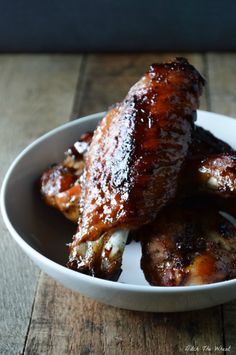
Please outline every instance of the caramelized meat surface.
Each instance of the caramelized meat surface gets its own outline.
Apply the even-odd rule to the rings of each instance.
[[[87,151],[92,139],[93,133],[89,132],[82,135],[79,140],[65,152],[66,157],[64,161],[46,170],[41,177],[41,192],[47,204],[54,207],[63,213],[66,217],[76,223],[79,217],[79,203],[81,190],[78,178],[82,173],[85,165],[84,156]],[[218,193],[219,189],[212,185],[213,180],[209,175],[208,180],[202,178],[203,163],[207,158],[210,162],[210,157],[214,154],[213,158],[219,162],[221,158],[225,158],[219,153],[234,152],[229,145],[215,137],[209,132],[200,127],[195,126],[193,133],[192,140],[186,160],[179,179],[180,190],[180,195],[191,195],[195,193],[204,192]],[[224,189],[220,189],[221,195],[227,197],[228,195]],[[230,191],[230,196],[236,191]],[[218,171],[218,177],[221,177]],[[210,184],[206,182],[210,180]],[[215,169],[218,167],[215,164]],[[227,169],[226,164],[224,169]]]
[[[226,178],[226,188],[221,188],[221,183],[216,187],[215,178],[211,175],[211,171],[208,169],[208,175],[202,172],[206,172],[204,166],[205,161],[209,162],[213,159],[218,163],[214,165],[215,172],[219,163],[221,170],[217,172],[217,178],[222,180],[220,171],[229,170],[227,164],[224,165],[224,170],[222,170],[222,162],[219,161],[225,157],[221,153],[233,153],[232,149],[229,145],[217,138],[208,131],[196,125],[193,132],[192,140],[186,160],[179,179],[180,191],[178,195],[192,195],[198,193],[206,192],[214,194],[220,192],[220,196],[227,197],[235,193],[235,189],[227,189],[227,184],[233,184],[231,168],[231,179]],[[82,173],[85,165],[84,159],[84,155],[87,151],[92,139],[93,133],[89,132],[82,135],[80,139],[71,147],[65,152],[66,157],[63,162],[46,170],[42,176],[41,181],[41,192],[47,204],[54,207],[63,213],[66,217],[76,223],[79,217],[79,203],[81,190],[78,178]],[[225,162],[232,162],[233,156]]]
[[[67,218],[74,222],[77,222],[79,212],[78,208],[78,204],[80,197],[81,188],[78,182],[78,178],[76,175],[74,170],[65,166],[61,165],[55,165],[44,172],[42,176],[40,181],[41,189],[41,194],[44,200],[48,205],[53,207],[57,209],[63,213]]]
[[[179,177],[179,186],[178,197],[194,195],[201,193],[205,193],[218,194],[222,197],[232,197],[235,195],[236,179],[236,155],[234,150],[226,143],[215,137],[209,132],[200,127],[196,126],[193,134],[193,138],[186,161]]]
[[[236,153],[223,154],[211,156],[203,160],[198,168],[198,177],[199,185],[204,189],[213,191],[225,197],[236,196]]]
[[[62,212],[67,218],[76,223],[78,221],[79,211],[79,203],[81,192],[80,181],[80,177],[84,169],[84,156],[86,153],[92,138],[92,133],[87,133],[82,135],[78,141],[65,153],[66,156],[63,162],[55,165],[46,170],[41,177],[40,182],[41,195],[46,203]]]
[[[78,231],[72,245],[72,250],[82,241],[98,239],[104,232],[118,227],[131,228],[136,228],[153,220],[158,212],[176,193],[177,177],[187,153],[191,138],[195,112],[199,105],[199,97],[202,91],[204,81],[198,72],[184,59],[178,59],[174,62],[163,64],[154,64],[138,83],[131,88],[125,100],[106,115],[95,132],[86,159],[86,168],[83,176],[82,199],[82,214],[79,220]]]
[[[233,152],[233,151],[232,147],[223,141],[216,137],[210,132],[199,126],[195,125],[193,133],[193,137],[191,145],[189,149],[188,155],[187,157],[186,164],[187,164],[192,161],[201,160],[207,158],[209,155]]]
[[[231,279],[236,277],[236,220],[231,217],[236,215],[235,201],[229,206],[222,206],[215,201],[203,200],[195,204],[182,206],[177,205],[166,208],[158,217],[154,224],[144,228],[139,232],[142,242],[142,253],[141,266],[147,280],[151,285],[160,286],[169,286],[196,285],[211,283]]]

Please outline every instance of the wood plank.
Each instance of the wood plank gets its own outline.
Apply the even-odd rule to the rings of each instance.
[[[210,109],[215,112],[217,112],[234,117],[236,118],[236,54],[212,54],[207,55],[208,69],[208,78],[210,90],[210,102],[211,104]],[[223,315],[225,335],[224,335],[226,347],[230,347],[232,353],[236,353],[236,326],[235,322],[236,316],[236,301],[223,305]]]
[[[111,307],[84,297],[61,286],[46,275],[42,275],[40,280],[25,354],[48,354],[53,355],[76,354],[99,354],[110,355],[117,354],[121,355],[126,354],[148,355],[159,354],[185,354],[192,353],[190,347],[198,347],[198,353],[202,353],[203,346],[208,345],[214,351],[215,345],[222,345],[216,335],[221,332],[220,325],[216,320],[220,317],[218,307],[196,312],[165,314],[167,313],[150,313],[129,311]]]
[[[122,100],[131,86],[143,75],[144,71],[147,70],[149,65],[155,62],[162,62],[176,56],[181,56],[177,53],[169,54],[131,54],[127,55],[123,54],[117,55],[112,54],[94,55],[87,55],[84,60],[83,69],[80,82],[78,83],[77,92],[75,96],[74,105],[71,116],[71,119],[86,115],[107,110],[110,106]],[[180,54],[187,57],[191,63],[197,67],[205,76],[205,69],[201,55],[185,54]],[[201,108],[206,108],[206,100],[204,96]]]
[[[207,54],[208,79],[208,83],[210,92],[211,110],[216,112],[231,116],[236,117],[236,81],[235,83],[236,75],[236,54],[224,54]]]
[[[221,315],[220,307],[199,311],[175,314],[165,314],[137,312],[118,309],[103,305],[84,297],[65,288],[53,281],[47,275],[42,274],[37,292],[31,325],[25,350],[25,354],[101,354],[184,354],[193,353],[191,346],[197,348],[199,354],[204,352],[204,345],[212,349],[211,353],[221,353],[218,351],[214,352],[215,346],[223,346]],[[130,85],[137,80],[149,63],[164,60],[172,55],[149,54],[135,55],[89,55],[84,59],[83,68],[78,84],[71,118],[95,112],[106,110],[108,106],[122,99]],[[206,75],[204,56],[191,54],[187,58]],[[203,108],[207,107],[206,97],[203,101]]]
[[[29,143],[42,134],[67,120],[72,106],[74,92],[80,64],[80,57],[70,55],[66,56],[54,55],[0,55],[0,143],[0,181],[14,157]],[[1,220],[0,225],[1,234],[0,255],[0,354],[17,354],[22,353],[30,320],[39,271],[12,240]]]

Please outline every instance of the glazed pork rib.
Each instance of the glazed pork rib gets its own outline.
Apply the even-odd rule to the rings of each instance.
[[[127,230],[135,229],[154,220],[157,214],[176,193],[179,172],[186,157],[191,140],[193,126],[204,81],[198,72],[184,58],[179,58],[172,62],[152,65],[147,73],[130,90],[124,101],[109,112],[101,122],[94,134],[86,159],[82,182],[81,211],[78,224],[78,229],[71,245],[68,266],[78,271],[105,278],[110,278],[110,254],[114,255],[109,242],[110,238],[119,231],[120,239],[124,241],[127,235]],[[121,258],[115,260],[115,268],[112,268],[112,274],[120,268]]]
[[[212,155],[201,161],[201,163],[198,167],[197,172],[197,179],[199,187],[203,189],[209,190],[220,195],[224,197],[236,197],[236,153],[232,152],[219,155]]]
[[[192,142],[189,151],[186,161],[179,177],[178,197],[189,196],[200,194],[211,194],[218,195],[225,198],[231,197],[235,197],[236,193],[236,152],[226,143],[217,138],[212,134],[201,127],[195,125]]]
[[[47,204],[57,209],[73,222],[77,223],[79,215],[79,204],[81,191],[80,182],[80,177],[84,169],[84,158],[92,138],[93,133],[87,132],[81,136],[79,140],[65,152],[65,159],[60,164],[55,164],[46,170],[42,175],[40,179],[40,187],[41,195],[46,203]]]
[[[179,195],[186,196],[202,193],[220,194],[223,197],[233,196],[236,191],[236,164],[235,153],[231,147],[226,143],[217,138],[208,131],[196,125],[193,133],[192,140],[187,157],[179,178]],[[81,136],[77,142],[65,152],[66,157],[61,163],[53,165],[44,172],[40,180],[40,186],[41,194],[46,203],[62,212],[67,218],[76,223],[78,222],[80,208],[79,207],[81,190],[79,180],[85,165],[85,155],[90,144],[93,134],[92,132],[87,132]]]
[[[205,158],[206,158],[210,155],[215,154],[229,153],[233,152],[233,148],[230,145],[216,137],[209,131],[197,125],[195,125],[193,133],[192,142],[190,147],[186,161],[186,165],[191,161],[196,160],[200,161]]]
[[[236,274],[236,220],[232,217],[236,216],[235,200],[229,201],[224,205],[224,201],[207,199],[199,201],[191,198],[191,204],[185,201],[180,204],[173,204],[162,211],[158,216],[157,220],[151,225],[142,227],[139,233],[141,237],[142,251],[141,267],[147,280],[151,285],[158,286],[175,286],[198,285],[217,282],[235,278]]]

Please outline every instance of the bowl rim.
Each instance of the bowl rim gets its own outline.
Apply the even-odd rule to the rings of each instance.
[[[105,112],[101,112],[89,115],[64,123],[42,135],[27,146],[18,154],[11,164],[7,171],[3,180],[0,195],[0,206],[3,220],[12,237],[23,250],[31,259],[36,260],[41,264],[45,264],[48,268],[61,273],[79,281],[85,281],[90,284],[91,283],[95,286],[106,288],[113,288],[120,291],[151,293],[169,293],[190,292],[205,291],[217,289],[224,287],[228,287],[236,285],[236,279],[217,282],[209,284],[200,285],[178,286],[159,286],[143,285],[129,284],[107,280],[102,279],[83,274],[73,270],[69,269],[45,256],[29,245],[20,235],[16,230],[11,222],[10,217],[7,212],[6,203],[7,195],[6,197],[6,192],[11,175],[15,168],[20,162],[23,157],[36,146],[53,135],[70,127],[76,126],[81,123],[88,121],[102,118],[105,114]],[[200,110],[197,111],[202,115],[215,116],[215,115],[232,120],[236,123],[234,118],[216,113]]]

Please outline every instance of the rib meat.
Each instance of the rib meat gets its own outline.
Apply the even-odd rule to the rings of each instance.
[[[195,125],[193,133],[193,137],[191,145],[189,149],[188,155],[187,157],[186,164],[187,164],[191,161],[199,160],[199,161],[213,154],[217,154],[233,152],[233,150],[231,146],[225,142],[216,137],[210,132],[199,126]]]
[[[203,160],[196,170],[197,172],[197,182],[199,186],[203,190],[207,190],[218,194],[224,197],[230,197],[236,195],[236,153],[226,153],[219,155],[214,155],[210,156]]]
[[[224,206],[222,201],[210,200],[201,200],[199,201],[191,199],[191,204],[185,202],[182,206],[180,204],[169,206],[160,213],[154,224],[148,226],[139,231],[142,245],[142,253],[141,266],[147,280],[151,285],[160,286],[171,286],[196,285],[211,283],[236,278],[236,221],[234,218],[236,214],[235,201],[229,202]]]
[[[81,192],[80,181],[80,177],[84,169],[84,157],[92,138],[92,133],[89,132],[82,135],[78,141],[73,146],[69,148],[65,154],[66,156],[62,163],[56,164],[46,170],[42,175],[40,181],[40,188],[42,197],[46,203],[62,212],[67,218],[76,223],[78,221],[79,211],[79,204]]]
[[[221,196],[226,198],[235,196],[236,188],[236,153],[228,144],[215,137],[209,132],[200,127],[195,126],[192,143],[190,147],[188,155],[180,175],[179,178],[179,186],[178,197],[195,195],[201,193],[208,193]]]
[[[235,188],[228,189],[227,185],[235,186],[236,176],[232,175],[232,165],[235,161],[233,149],[226,143],[215,137],[208,131],[198,126],[195,126],[189,151],[179,179],[179,195],[191,195],[202,192],[206,192],[214,194],[220,193],[221,196],[226,197],[235,193]],[[82,174],[85,165],[84,156],[90,144],[93,133],[87,132],[65,153],[66,157],[63,162],[54,165],[46,170],[41,177],[40,183],[41,193],[46,203],[62,212],[66,217],[76,223],[79,217],[79,210],[80,194],[81,190],[78,177]],[[207,169],[206,175],[205,162],[208,164],[214,159],[215,163],[210,165],[215,169]],[[227,174],[227,179],[223,179],[222,172],[231,170],[230,178]],[[225,188],[222,188],[222,181],[226,182]],[[225,159],[225,153],[229,158]],[[220,179],[221,183],[216,183]],[[213,172],[217,179],[213,176]],[[209,178],[203,178],[204,176]]]
[[[236,217],[235,201],[236,183],[236,158],[235,153],[229,145],[215,137],[209,132],[200,127],[196,126],[194,131],[193,138],[186,161],[179,179],[179,190],[175,202],[163,210],[153,224],[140,230],[138,234],[142,241],[142,256],[141,265],[148,282],[152,285],[172,286],[209,283],[231,279],[236,277],[236,224],[224,217],[231,215]],[[180,201],[185,196],[190,196],[191,204]],[[215,199],[215,195],[221,198]],[[226,215],[221,212],[226,211]]]
[[[86,159],[86,164],[82,182],[81,216],[79,217],[78,230],[73,240],[68,266],[78,270],[90,273],[93,268],[90,263],[87,271],[85,271],[86,260],[84,252],[84,243],[98,239],[105,233],[119,229],[134,229],[155,219],[157,214],[176,193],[178,176],[181,168],[186,157],[191,140],[193,125],[204,81],[198,72],[182,57],[173,62],[162,64],[154,64],[138,83],[133,86],[124,101],[109,112],[104,118],[94,134]],[[91,272],[96,275],[96,269]]]

